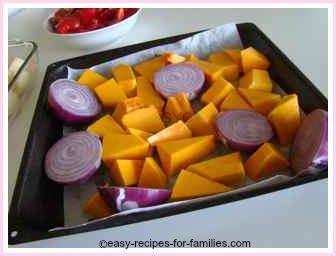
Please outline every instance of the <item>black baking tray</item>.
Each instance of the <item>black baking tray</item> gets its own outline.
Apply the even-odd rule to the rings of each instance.
[[[219,197],[215,200],[210,200],[177,206],[172,209],[158,209],[143,213],[134,213],[127,216],[119,216],[111,220],[105,220],[88,224],[84,226],[49,232],[49,229],[64,226],[63,201],[63,186],[52,182],[46,177],[43,166],[45,154],[52,144],[62,136],[62,123],[56,120],[47,110],[46,97],[50,84],[57,79],[67,77],[67,66],[74,68],[86,68],[145,49],[165,44],[172,43],[200,32],[201,31],[161,39],[115,49],[78,57],[54,63],[48,66],[34,114],[20,167],[9,213],[8,244],[15,244],[32,241],[108,228],[158,218],[196,210],[243,199],[299,185],[328,177],[327,169],[314,175],[308,176],[302,176],[292,181],[255,190],[223,198]],[[278,83],[285,92],[297,94],[302,108],[306,113],[318,108],[328,110],[328,101],[323,95],[312,83],[258,27],[251,23],[236,24],[244,47],[252,46],[265,54],[271,62],[270,74],[273,80]]]

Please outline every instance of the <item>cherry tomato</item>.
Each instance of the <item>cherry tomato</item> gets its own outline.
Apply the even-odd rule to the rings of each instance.
[[[125,18],[126,18],[132,15],[138,11],[138,8],[124,8]]]
[[[55,27],[55,29],[57,33],[64,34],[69,32],[70,28],[69,24],[63,23],[58,23]]]
[[[75,12],[80,18],[80,23],[83,25],[89,25],[91,20],[95,18],[96,18],[97,12],[97,8],[80,8],[75,11]]]
[[[79,19],[76,18],[71,16],[68,16],[61,18],[59,22],[55,25],[56,32],[60,33],[75,32],[80,27],[80,23]]]
[[[104,10],[100,13],[100,17],[103,21],[112,20],[115,18],[115,13],[116,13],[118,8],[108,8]]]
[[[123,8],[119,8],[116,13],[115,18],[119,21],[123,19],[125,15],[124,10]]]

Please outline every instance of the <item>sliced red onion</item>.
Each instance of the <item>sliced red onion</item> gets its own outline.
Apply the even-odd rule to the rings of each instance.
[[[96,98],[94,94],[90,89],[85,86],[80,85],[73,81],[66,79],[60,79],[53,82],[49,88],[48,97],[48,102],[51,108],[54,115],[59,119],[64,122],[69,124],[86,123],[93,120],[101,111],[101,106]]]
[[[248,110],[228,110],[218,114],[216,122],[217,129],[220,140],[234,150],[251,151],[255,149],[264,143],[272,138],[274,134],[271,126],[267,119],[262,115],[254,111]]]
[[[196,98],[198,94],[201,90],[203,86],[205,81],[205,77],[203,72],[196,66],[191,64],[178,63],[180,64],[172,64],[167,66],[163,68],[155,74],[153,82],[156,90],[165,98],[171,97],[183,92],[189,100]]]
[[[46,154],[45,163],[45,171],[47,176],[52,180],[58,183],[65,184],[81,184],[86,182],[98,169],[101,163],[102,149],[102,145],[99,137],[94,134],[84,131],[79,132],[74,132],[64,136],[53,145]]]
[[[130,187],[100,186],[98,189],[101,195],[109,206],[119,212],[137,208],[141,207],[145,207],[152,206],[164,203],[169,199],[171,193],[170,190],[164,189],[155,189],[134,187]]]
[[[297,173],[303,170],[307,170],[316,171],[324,169],[328,164],[328,113],[325,111],[320,109],[316,109],[309,114],[304,118],[297,131],[293,144],[291,151],[291,158],[290,156],[291,165],[295,172]]]

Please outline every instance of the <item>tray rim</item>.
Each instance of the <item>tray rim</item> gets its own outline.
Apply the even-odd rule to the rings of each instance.
[[[177,41],[201,32],[206,30],[197,31],[153,40],[140,43],[98,52],[59,61],[48,65],[40,90],[33,117],[21,162],[9,212],[8,237],[9,244],[16,244],[62,236],[86,232],[134,223],[165,217],[202,209],[245,199],[264,194],[266,194],[322,179],[328,178],[328,171],[323,172],[318,176],[305,176],[298,180],[278,184],[267,187],[256,189],[252,191],[237,195],[233,195],[224,199],[219,198],[210,202],[206,205],[202,202],[193,203],[191,208],[185,205],[177,206],[173,210],[156,209],[150,212],[150,214],[136,213],[130,214],[128,219],[123,218],[123,216],[114,219],[112,223],[107,220],[103,220],[99,223],[94,223],[79,227],[71,228],[64,230],[58,230],[50,232],[47,230],[36,230],[26,225],[15,220],[15,210],[15,206],[18,202],[20,189],[19,185],[22,183],[22,177],[24,170],[22,167],[24,160],[31,135],[33,132],[32,125],[37,113],[38,105],[44,99],[43,89],[48,81],[50,74],[65,65],[76,61],[101,55],[105,53],[110,53],[114,51],[121,51],[130,47],[135,48],[150,44],[166,44],[163,40],[170,40]],[[245,26],[252,30],[264,38],[273,50],[279,53],[278,55],[287,66],[294,70],[298,77],[310,88],[306,88],[311,90],[316,94],[328,105],[328,100],[296,66],[254,23],[240,23],[236,26]],[[10,227],[24,231],[33,236],[27,237],[18,240],[11,238],[10,231]],[[131,52],[136,52],[143,49],[140,48]],[[127,54],[122,54],[116,58]]]

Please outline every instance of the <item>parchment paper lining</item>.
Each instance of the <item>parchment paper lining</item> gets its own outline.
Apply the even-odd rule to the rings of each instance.
[[[162,52],[171,51],[184,55],[188,55],[193,54],[200,58],[206,58],[212,52],[218,51],[224,48],[242,48],[243,46],[237,29],[235,24],[226,24],[195,35],[172,44],[168,44],[145,50],[116,59],[89,68],[98,72],[107,77],[111,77],[111,67],[123,63],[134,65],[140,62],[154,57]],[[88,183],[81,185],[64,186],[64,212],[65,226],[52,229],[50,231],[74,228],[74,227],[87,225],[88,221],[88,217],[81,210],[82,206],[96,190],[95,179],[91,179]],[[248,179],[242,184],[237,185],[233,191],[223,193],[227,196],[241,193],[289,181],[297,177],[290,176],[289,169],[284,171],[272,177],[256,183]],[[126,216],[132,213],[139,212],[146,212],[155,209],[163,208],[167,209],[179,205],[189,204],[193,202],[200,202],[218,198],[224,194],[218,194],[210,196],[189,200],[177,202],[173,202],[151,207],[142,208],[130,210],[115,214],[105,218],[94,220],[92,222],[97,222],[108,219],[112,219],[118,216]],[[68,79],[76,80],[84,70],[73,69],[68,67]],[[217,151],[207,158],[222,155],[229,152],[224,146],[218,144]],[[276,84],[274,84],[274,91],[283,95],[286,93]],[[288,147],[280,147],[280,150],[288,155]],[[193,106],[199,110],[199,103],[193,101]],[[64,126],[64,133],[69,132],[69,128]]]

